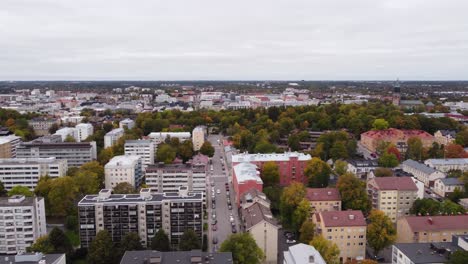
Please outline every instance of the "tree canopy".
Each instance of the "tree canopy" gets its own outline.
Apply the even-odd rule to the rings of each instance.
[[[8,190],[8,196],[21,195],[23,195],[27,197],[31,197],[35,194],[33,192],[28,189],[30,188],[23,186],[19,185],[15,185],[9,192]]]
[[[374,250],[375,256],[383,249],[393,244],[396,239],[396,230],[393,224],[388,216],[386,216],[384,212],[377,210],[372,210],[370,214],[368,219],[370,223],[367,228],[367,239],[369,246]]]
[[[280,181],[280,177],[279,170],[277,164],[273,161],[269,161],[264,164],[262,168],[261,175],[264,185],[264,187],[274,186],[278,185]]]
[[[215,150],[211,143],[209,141],[205,141],[202,145],[200,149],[200,153],[207,156],[212,157],[214,156]]]
[[[222,243],[219,252],[232,252],[233,258],[235,264],[259,264],[264,259],[264,255],[262,251],[258,246],[253,238],[250,233],[240,233],[236,234],[232,234]]]
[[[151,249],[161,251],[169,251],[170,249],[170,242],[169,238],[163,229],[159,229],[157,233],[155,235],[151,240],[151,245],[150,243]]]
[[[179,248],[180,250],[185,251],[189,251],[195,249],[201,249],[201,242],[194,230],[190,229],[186,229],[180,239]]]
[[[328,240],[321,235],[318,235],[314,237],[312,241],[310,241],[310,245],[314,247],[321,255],[327,264],[338,264],[340,263],[339,258],[340,251],[337,245],[331,241]]]
[[[304,172],[305,175],[308,179],[309,187],[311,187],[322,188],[328,186],[329,178],[330,180],[330,175],[332,171],[329,165],[325,162],[318,158],[315,157],[313,158],[307,162]]]
[[[344,210],[352,209],[353,210],[361,210],[365,215],[369,212],[371,205],[367,193],[365,183],[359,180],[356,176],[351,173],[346,173],[339,177],[337,183],[337,187],[341,195],[342,199],[342,205]]]

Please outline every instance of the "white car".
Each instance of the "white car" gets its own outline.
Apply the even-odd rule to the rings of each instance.
[[[219,194],[220,194],[220,189],[217,189],[216,193]]]

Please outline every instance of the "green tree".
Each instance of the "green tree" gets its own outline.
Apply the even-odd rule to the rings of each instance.
[[[292,182],[290,185],[284,188],[280,200],[280,213],[281,219],[283,226],[291,228],[295,227],[294,226],[294,221],[293,217],[295,209],[298,207],[301,202],[305,197],[306,193],[306,189],[303,184],[296,182]]]
[[[78,219],[76,215],[68,215],[65,220],[65,227],[67,230],[74,231],[76,232],[78,229]]]
[[[50,183],[50,190],[48,193],[48,202],[50,206],[50,211],[49,211],[52,216],[57,216],[64,217],[75,212],[78,189],[75,185],[72,177],[65,176],[53,179]]]
[[[298,135],[296,134],[291,134],[288,138],[288,144],[289,148],[293,151],[298,151],[300,148],[300,139]]]
[[[384,212],[377,210],[372,210],[370,214],[368,219],[370,223],[367,228],[367,240],[370,247],[374,250],[375,256],[383,249],[393,244],[396,239],[396,230],[388,216],[386,216]]]
[[[122,183],[118,183],[113,189],[113,193],[116,194],[132,194],[137,193],[136,189],[129,183],[127,182],[120,182]]]
[[[0,197],[2,197],[6,196],[8,192],[6,190],[3,182],[1,180],[0,182]]]
[[[184,163],[191,159],[192,158],[194,153],[193,150],[193,144],[191,140],[187,140],[180,144],[178,148],[178,153]]]
[[[282,193],[282,188],[279,186],[271,186],[263,188],[263,191],[267,197],[270,201],[270,208],[274,214],[278,213],[280,209],[280,200]]]
[[[321,235],[317,235],[316,237],[315,235],[312,241],[310,241],[310,245],[314,247],[321,255],[327,264],[340,264],[339,257],[340,252],[338,246],[334,243],[333,242],[326,239]]]
[[[76,140],[73,136],[69,135],[68,134],[64,140],[64,142],[76,142]]]
[[[334,164],[334,170],[337,175],[344,175],[342,174],[346,173],[348,164],[346,161],[342,160],[336,160]]]
[[[156,157],[157,161],[162,162],[163,162],[166,164],[171,164],[176,157],[176,150],[172,148],[169,144],[160,144],[158,147],[156,154]]]
[[[410,137],[407,142],[408,147],[406,153],[406,158],[409,159],[418,160],[422,160],[424,155],[423,151],[424,151],[422,142],[420,138],[416,137]]]
[[[379,167],[380,168],[375,169],[374,174],[376,177],[389,177],[393,176],[393,171],[391,169],[387,168],[383,168]]]
[[[381,119],[379,118],[380,119],[375,119],[373,123],[372,128],[374,130],[382,130],[387,129],[389,128],[389,124],[385,119]]]
[[[455,143],[464,147],[468,147],[468,128],[457,133],[455,139]]]
[[[88,250],[88,263],[93,264],[109,264],[116,263],[115,255],[115,251],[111,236],[110,235],[107,230],[102,230],[97,233],[95,239],[91,243]]]
[[[76,175],[72,177],[74,186],[75,186],[79,197],[89,194],[94,194],[98,193],[101,188],[101,183],[99,178],[97,174],[93,172],[84,171],[80,171],[76,173]]]
[[[62,230],[56,227],[54,227],[51,231],[48,236],[49,241],[53,248],[53,253],[62,253],[69,254],[73,252],[73,248],[71,242]]]
[[[207,156],[212,157],[214,156],[215,150],[211,143],[209,141],[205,141],[202,145],[200,149],[200,153]]]
[[[38,238],[27,250],[29,252],[40,252],[44,254],[50,254],[54,252],[54,248],[49,239],[47,235],[46,235]]]
[[[189,251],[195,249],[201,249],[201,245],[200,240],[195,232],[191,229],[186,229],[180,239],[179,248],[182,251]]]
[[[357,210],[361,210],[365,215],[369,212],[371,205],[367,194],[366,189],[365,183],[361,181],[351,173],[346,173],[339,177],[337,183],[337,187],[341,195],[342,199],[342,203],[343,209],[348,210],[348,209]]]
[[[113,150],[110,146],[109,148],[102,149],[101,152],[99,152],[98,156],[98,160],[101,165],[104,165],[108,163],[110,159],[114,156]]]
[[[165,251],[170,251],[170,243],[169,238],[163,229],[159,229],[157,233],[155,235],[151,240],[151,244],[150,245],[152,250]]]
[[[335,161],[339,159],[345,159],[349,158],[348,150],[346,147],[346,143],[343,141],[338,141],[331,147],[329,152],[330,158],[334,160]]]
[[[91,162],[84,163],[84,164],[80,166],[79,170],[85,172],[89,172],[96,173],[99,179],[100,184],[101,182],[101,187],[103,187],[103,184],[105,176],[104,166],[99,163],[100,162],[95,161],[91,161]],[[68,176],[72,176],[74,175],[70,175]]]
[[[127,251],[138,250],[142,250],[143,248],[142,244],[141,244],[139,235],[138,234],[134,232],[132,232],[125,234],[125,235],[120,242],[120,247],[119,247],[122,257],[126,250]]]
[[[329,179],[330,179],[331,169],[329,165],[325,162],[319,159],[314,157],[309,161],[307,163],[304,171],[304,175],[308,178],[309,186],[312,187],[319,187],[317,188],[329,186],[328,185]]]
[[[464,264],[468,263],[468,251],[462,250],[456,250],[450,257],[448,263],[451,264]]]
[[[263,181],[265,187],[273,186],[277,186],[280,182],[280,178],[279,169],[277,165],[274,161],[269,161],[264,164],[261,173],[261,177]]]
[[[378,162],[379,166],[387,168],[392,168],[398,166],[399,164],[398,158],[392,153],[384,153],[379,157]]]
[[[300,235],[299,237],[299,241],[302,243],[309,244],[312,240],[314,238],[315,230],[315,224],[311,221],[309,220],[305,220],[307,221],[304,221],[299,231]]]
[[[219,252],[232,252],[234,264],[259,264],[264,259],[264,255],[262,251],[258,246],[253,238],[250,233],[241,233],[237,234],[232,234],[222,243]]]
[[[253,151],[256,153],[274,153],[277,151],[277,147],[269,142],[265,140],[260,140],[262,141],[258,141],[255,145],[255,147]]]
[[[311,213],[311,209],[310,202],[306,199],[304,198],[298,205],[293,212],[292,221],[292,226],[294,231],[298,231],[300,229],[302,224],[309,218]]]
[[[19,195],[23,195],[27,197],[31,197],[35,194],[33,192],[28,189],[30,188],[23,186],[19,185],[15,185],[9,192],[8,190],[8,196]]]

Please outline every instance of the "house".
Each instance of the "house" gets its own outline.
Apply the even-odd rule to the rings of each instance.
[[[443,197],[447,197],[450,194],[454,192],[457,187],[460,191],[464,191],[464,183],[462,182],[457,178],[440,178],[442,179],[437,179],[434,184],[434,188],[433,189],[435,193]]]
[[[391,129],[379,130],[373,130],[365,132],[361,134],[361,143],[365,148],[371,152],[376,152],[378,147],[381,142],[388,142],[396,146],[396,147],[401,153],[405,153],[407,149],[407,142],[409,138],[416,137],[420,139],[422,143],[424,148],[430,148],[435,140],[433,135],[421,130],[405,130],[390,128]]]
[[[448,171],[453,170],[468,171],[468,158],[450,158],[448,159],[427,159],[424,163],[428,166],[435,169],[445,173],[450,172]]]
[[[366,179],[367,178],[367,174],[373,171],[379,167],[378,165],[378,161],[376,160],[355,159],[354,159],[348,159],[347,162],[348,163],[347,168],[347,172],[353,173],[357,177],[362,179]]]
[[[349,260],[363,260],[365,257],[367,224],[361,210],[348,210],[346,211],[336,211],[320,212],[313,215],[313,221],[317,228],[317,233],[322,235],[324,238],[333,242],[337,245],[340,251],[340,262],[343,263]]]
[[[439,216],[409,216],[401,218],[397,220],[397,243],[416,243],[439,242],[451,242],[452,239],[452,235],[464,235],[468,234],[468,215],[441,215]]]
[[[341,211],[341,196],[337,188],[306,188],[306,199],[310,201],[311,207],[313,212],[336,211]]]
[[[452,130],[439,130],[435,132],[434,135],[435,140],[438,144],[447,146],[455,141],[456,133],[456,131]]]
[[[266,207],[270,208],[271,202],[267,197],[265,194],[254,188],[247,190],[241,197],[240,200],[240,205],[242,209],[249,207],[255,203],[258,203]]]
[[[262,192],[263,188],[263,182],[259,175],[260,174],[256,165],[248,162],[244,162],[233,166],[233,177],[232,181],[236,199],[236,203],[239,207],[240,203],[240,197],[246,192],[253,188],[257,189],[258,191]]]
[[[312,246],[301,243],[288,247],[288,251],[283,251],[283,264],[327,264],[323,258],[317,250]]]
[[[423,182],[426,187],[431,187],[433,186],[436,179],[444,178],[447,176],[442,172],[437,170],[426,165],[410,159],[408,160],[407,160],[402,163],[402,167],[403,171],[410,173],[415,177],[422,182]]]

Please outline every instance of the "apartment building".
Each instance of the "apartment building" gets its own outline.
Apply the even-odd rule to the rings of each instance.
[[[144,172],[147,166],[154,164],[155,159],[154,146],[153,142],[150,140],[126,140],[125,143],[124,147],[124,151],[125,155],[133,155],[141,157],[142,162],[142,166],[143,172]]]
[[[49,135],[49,129],[55,124],[60,125],[60,119],[52,118],[34,118],[28,121],[28,122],[30,126],[32,126],[34,131],[37,136]]]
[[[308,179],[304,174],[304,170],[306,166],[307,161],[311,160],[311,156],[309,154],[305,154],[297,152],[287,152],[283,153],[259,154],[253,154],[243,153],[232,156],[232,165],[234,166],[244,162],[248,162],[257,165],[260,171],[261,171],[265,163],[271,161],[276,163],[278,167],[280,176],[280,183],[283,187],[289,185],[292,181],[296,181],[304,183],[307,183]]]
[[[244,163],[237,164],[233,166],[232,182],[235,194],[235,197],[237,206],[240,206],[240,199],[243,195],[243,194],[252,189],[255,189],[262,192],[263,188],[263,182],[259,175],[260,174],[256,165],[248,162],[242,162]]]
[[[433,187],[434,183],[434,181],[441,178],[445,178],[447,176],[442,172],[437,170],[426,165],[410,159],[407,160],[406,160],[402,163],[402,167],[403,171],[410,173],[417,179],[422,182],[423,182],[426,187]]]
[[[463,192],[465,188],[464,189],[465,184],[460,180],[457,178],[443,178],[441,179],[437,179],[434,184],[434,188],[433,189],[435,193],[443,197],[447,197],[457,189]]]
[[[206,129],[204,126],[198,126],[194,128],[192,132],[192,139],[193,147],[194,151],[199,151],[201,147],[205,141]]]
[[[178,138],[180,142],[186,141],[191,139],[191,135],[190,132],[151,132],[148,136],[153,142],[156,148],[159,144],[166,142],[164,141],[168,138]]]
[[[464,215],[452,215],[430,216],[408,216],[397,220],[397,236],[396,243],[418,243],[441,242],[452,242],[452,235],[468,235],[468,215]]]
[[[57,159],[62,159],[67,160],[68,167],[79,167],[85,163],[92,161],[96,159],[96,142],[60,142],[46,143],[42,141],[36,141],[21,143],[17,149],[17,158],[43,158],[54,157]]]
[[[44,199],[40,197],[27,197],[19,195],[15,195],[10,197],[0,197],[0,254],[17,254],[21,252],[25,252],[27,248],[33,244],[37,238],[46,234],[47,233],[46,226]]]
[[[121,183],[126,182],[137,188],[141,185],[143,178],[142,166],[142,162],[140,156],[132,155],[122,155],[118,156],[114,156],[104,167],[105,173],[105,185],[106,189],[113,189],[117,184]]]
[[[35,158],[19,159],[21,158],[13,159],[0,159],[0,181],[3,183],[6,190],[11,190],[14,186],[19,185],[27,187],[32,191],[34,190],[40,178],[47,175],[52,178],[65,176],[68,168],[66,160],[60,160],[53,157],[47,158]]]
[[[369,198],[372,202],[372,208],[383,211],[391,220],[392,222],[396,222],[401,217],[408,216],[415,200],[418,199],[418,188],[411,177],[377,177],[370,179],[367,183],[367,190]]]
[[[202,252],[201,250],[181,251],[177,251],[163,252],[152,250],[140,250],[136,251],[126,251],[119,264],[190,264],[233,264],[233,257],[231,252]]]
[[[450,171],[451,170],[455,170],[468,171],[468,158],[450,158],[448,159],[427,159],[424,163],[428,166],[442,172],[446,173]]]
[[[434,135],[435,140],[438,144],[447,146],[455,141],[456,133],[456,131],[452,130],[439,130],[435,132]]]
[[[283,251],[283,264],[327,264],[323,258],[319,252],[312,246],[301,243],[288,247],[288,251]]]
[[[75,128],[69,127],[65,127],[58,129],[55,133],[55,135],[59,135],[60,136],[62,141],[65,141],[67,137],[70,137],[76,140],[75,133]]]
[[[306,199],[310,202],[311,206],[313,212],[338,211],[342,210],[341,209],[341,196],[337,188],[306,188]]]
[[[355,210],[350,210],[346,211],[336,211],[320,212],[313,215],[313,221],[317,228],[317,233],[321,235],[326,239],[331,241],[337,245],[340,251],[340,262],[344,263],[348,260],[356,259],[357,260],[362,260],[365,258],[366,240],[366,234],[367,224],[361,211]]]
[[[78,142],[81,142],[85,140],[94,133],[94,128],[92,124],[86,123],[80,123],[75,126],[75,137]]]
[[[348,159],[350,160],[347,160],[347,172],[353,173],[357,177],[363,179],[367,179],[367,175],[379,167],[378,162],[377,160],[352,159]]]
[[[104,148],[108,148],[111,147],[116,144],[119,139],[124,135],[124,129],[122,128],[116,128],[107,133],[104,137]]]
[[[424,148],[429,148],[435,140],[433,136],[425,131],[419,130],[405,130],[390,128],[391,129],[379,130],[373,130],[365,132],[361,134],[361,144],[367,149],[371,152],[376,152],[378,146],[380,142],[388,142],[396,146],[401,153],[405,153],[407,149],[407,142],[409,138],[416,137],[420,139],[422,143]]]
[[[13,135],[7,135],[9,136],[4,136],[0,137],[0,158],[15,158],[16,156],[16,150],[21,141],[21,138],[17,136]]]
[[[98,195],[87,195],[78,203],[79,221],[79,228],[81,247],[88,248],[91,242],[98,232],[105,229],[109,232],[114,242],[119,242],[126,233],[133,232],[138,233],[144,246],[149,246],[152,237],[162,228],[169,237],[173,249],[177,249],[181,237],[185,230],[190,229],[194,230],[201,240],[203,235],[203,194],[196,192],[188,192],[187,188],[181,188],[179,192],[171,193],[153,193],[148,189],[141,189],[140,194],[111,194],[111,190],[101,190]]]
[[[119,128],[125,129],[123,128],[131,129],[135,126],[135,122],[132,120],[128,118],[124,119],[119,122]]]
[[[206,192],[206,181],[208,157],[200,154],[193,157],[193,159],[183,164],[168,164],[160,163],[148,166],[145,173],[146,181],[146,185],[150,188],[155,190],[158,192],[174,192],[183,186],[187,187],[189,191],[199,191]]]

